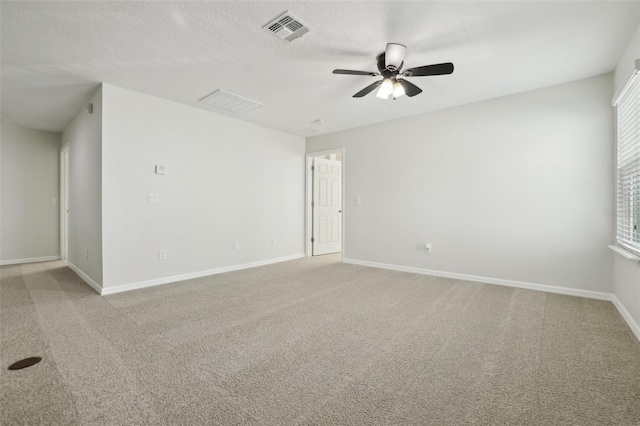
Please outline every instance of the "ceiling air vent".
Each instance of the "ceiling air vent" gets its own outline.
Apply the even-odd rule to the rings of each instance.
[[[263,27],[263,29],[272,33],[281,39],[287,42],[290,42],[309,32],[308,26],[289,12],[285,12],[277,18]]]
[[[219,89],[203,97],[199,101],[211,106],[232,112],[242,114],[263,106],[263,105],[257,102],[225,91],[221,89]]]

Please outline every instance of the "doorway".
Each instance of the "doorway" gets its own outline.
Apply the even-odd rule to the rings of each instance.
[[[344,220],[344,192],[345,182],[344,178],[345,162],[344,148],[306,154],[306,180],[307,184],[306,191],[306,256],[315,256],[327,254],[341,253],[341,258],[344,258],[344,237],[345,233]]]
[[[69,146],[61,148],[60,155],[60,254],[61,260],[67,260],[68,256],[69,212]]]

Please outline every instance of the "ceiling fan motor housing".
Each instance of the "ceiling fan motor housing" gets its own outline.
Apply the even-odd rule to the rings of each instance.
[[[385,66],[385,54],[383,51],[378,57],[377,67],[380,73],[384,78],[393,79],[399,74],[400,69],[402,69],[403,63],[397,68],[393,65]]]

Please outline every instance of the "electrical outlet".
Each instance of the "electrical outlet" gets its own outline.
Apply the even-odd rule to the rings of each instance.
[[[159,201],[159,196],[158,194],[154,194],[150,193],[149,195],[148,193],[148,203],[158,203]]]
[[[431,243],[426,243],[424,247],[424,250],[426,254],[431,254],[432,248]]]
[[[277,239],[275,238],[272,239],[272,244],[273,246],[277,245]]]
[[[51,197],[51,203],[52,205],[56,205],[57,203],[57,198],[55,197]]]
[[[356,197],[355,200],[355,204],[358,205],[362,205],[362,201],[361,197]]]
[[[159,253],[159,259],[161,260],[165,260],[167,257],[167,251],[165,250],[160,250]]]
[[[160,165],[160,164],[155,166],[155,173],[161,175],[165,175],[166,173],[166,168],[164,165]]]
[[[235,251],[239,251],[240,249],[240,242],[235,242],[234,247]]]
[[[87,248],[85,248],[85,258],[87,258],[88,260],[89,256],[89,249]]]

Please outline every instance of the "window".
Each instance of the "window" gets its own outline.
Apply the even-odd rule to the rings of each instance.
[[[617,122],[617,242],[620,247],[640,256],[640,105],[640,59],[636,64],[636,71],[615,102]]]

